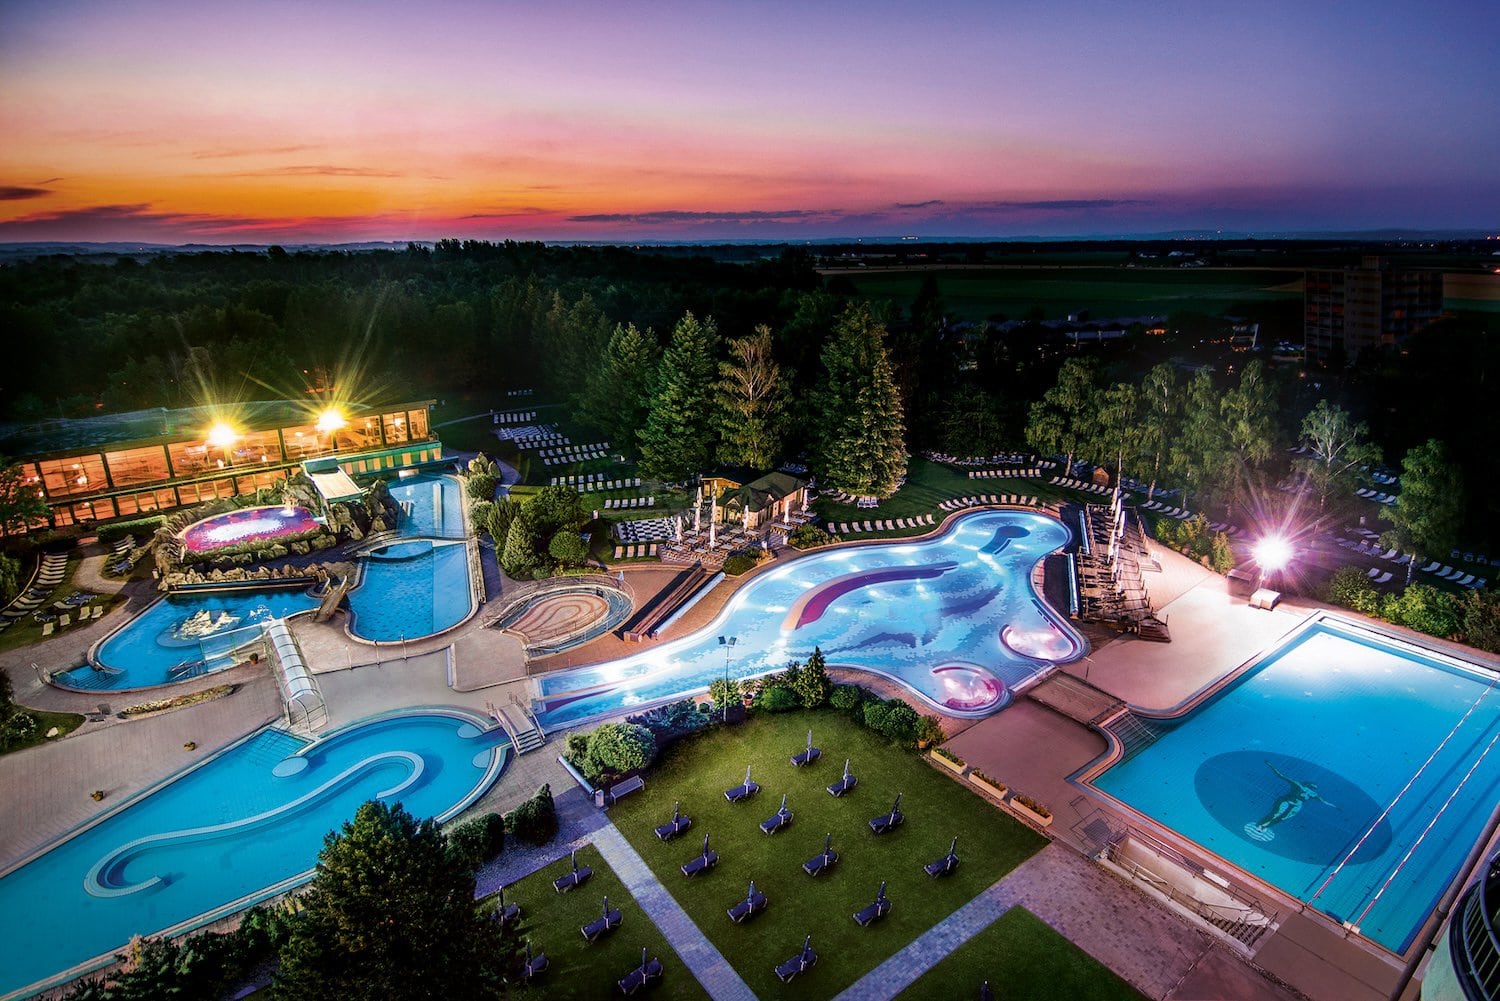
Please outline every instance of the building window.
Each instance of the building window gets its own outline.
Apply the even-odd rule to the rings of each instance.
[[[149,447],[109,452],[105,454],[110,480],[115,488],[120,488],[167,481],[170,477],[170,471],[167,464],[166,451],[161,445]]]
[[[36,463],[48,496],[53,499],[99,492],[107,488],[104,463],[100,455],[92,454],[61,459],[47,460]]]

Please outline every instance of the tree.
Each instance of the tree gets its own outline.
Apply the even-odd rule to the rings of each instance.
[[[516,580],[531,579],[546,566],[537,554],[537,536],[524,512],[512,520],[505,539],[504,548],[500,558],[501,565],[507,575]]]
[[[1097,460],[1112,465],[1111,473],[1122,471],[1133,459],[1139,447],[1140,435],[1138,415],[1139,399],[1136,386],[1122,381],[1098,393],[1092,452]]]
[[[813,397],[813,408],[819,419],[814,443],[815,465],[825,486],[852,494],[885,497],[895,492],[906,475],[905,418],[884,344],[885,327],[872,316],[868,303],[850,304],[843,312],[823,353],[824,376]]]
[[[370,801],[360,806],[353,820],[326,837],[313,880],[301,898],[304,909],[284,950],[272,993],[278,999],[497,997],[503,993],[502,977],[515,962],[515,939],[497,922],[484,917],[475,905],[473,872],[450,859],[444,835],[432,820],[415,820],[401,805]]]
[[[498,465],[481,452],[469,461],[467,468],[468,472],[465,485],[466,493],[471,500],[480,502],[493,501],[496,488],[500,481],[500,473]]]
[[[649,728],[634,723],[611,723],[600,726],[589,737],[588,760],[597,773],[609,772],[620,773],[646,767],[654,759],[656,750],[655,739]]]
[[[1095,368],[1091,360],[1067,359],[1060,368],[1055,385],[1045,391],[1041,399],[1031,406],[1025,431],[1026,441],[1032,449],[1043,455],[1065,455],[1067,464],[1066,475],[1071,475],[1073,458],[1094,439],[1096,381]]]
[[[1242,370],[1239,385],[1223,395],[1220,405],[1223,432],[1234,480],[1226,486],[1226,503],[1232,504],[1237,488],[1254,484],[1260,469],[1271,455],[1276,437],[1275,402],[1272,389],[1266,378],[1263,364],[1257,359],[1248,363]]]
[[[826,702],[832,689],[832,684],[827,675],[825,659],[819,647],[815,647],[814,652],[798,673],[791,687],[805,708],[818,708]]]
[[[1181,420],[1182,401],[1174,366],[1167,361],[1153,367],[1144,378],[1140,392],[1140,422],[1138,428],[1138,473],[1150,479],[1146,499],[1153,499],[1155,489],[1171,444],[1177,433]]]
[[[1430,438],[1425,444],[1410,449],[1403,458],[1400,490],[1395,504],[1382,510],[1382,516],[1394,526],[1381,541],[1408,551],[1413,556],[1407,566],[1407,580],[1409,585],[1416,567],[1429,554],[1446,553],[1455,545],[1461,525],[1464,501],[1462,472],[1448,455],[1444,442]]]
[[[18,463],[11,463],[0,455],[0,533],[8,534],[18,531],[32,522],[47,518],[48,508],[40,485],[26,482],[27,477],[23,466]]]
[[[598,429],[622,451],[633,451],[639,433],[646,423],[660,351],[655,335],[650,329],[642,333],[633,323],[623,326],[617,325],[585,391],[580,406],[580,418]]]
[[[1362,422],[1355,422],[1347,411],[1321,398],[1315,407],[1302,420],[1299,437],[1307,444],[1309,454],[1295,462],[1305,484],[1317,497],[1320,509],[1326,509],[1328,497],[1337,491],[1341,495],[1351,490],[1361,468],[1380,463],[1380,449],[1368,440],[1368,426]]]
[[[532,531],[541,539],[547,540],[560,530],[576,530],[583,522],[584,517],[581,496],[575,488],[565,485],[549,485],[541,488],[524,503],[523,511]]]
[[[715,678],[709,686],[709,695],[715,710],[723,710],[731,705],[740,705],[743,699],[744,689],[742,682],[736,678]]]
[[[717,341],[716,326],[711,316],[701,323],[689,311],[677,324],[659,367],[646,421],[638,436],[641,453],[640,469],[648,476],[669,481],[681,481],[705,470],[712,455],[714,413],[712,407],[714,357]]]
[[[558,532],[552,537],[548,547],[549,556],[561,566],[571,568],[582,566],[587,562],[589,553],[587,546],[578,532],[566,529]]]
[[[1183,507],[1187,506],[1189,496],[1205,493],[1224,482],[1229,470],[1230,456],[1221,415],[1221,396],[1214,385],[1209,370],[1201,367],[1185,388],[1182,421],[1178,434],[1169,449],[1169,468],[1174,477],[1183,487]]]
[[[759,325],[752,335],[729,341],[730,360],[719,363],[720,380],[718,390],[720,441],[717,457],[726,464],[747,466],[757,470],[770,468],[781,450],[786,398],[779,367],[772,353],[772,336],[769,326]]]

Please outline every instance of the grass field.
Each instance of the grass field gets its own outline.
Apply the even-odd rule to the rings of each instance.
[[[521,938],[530,941],[534,952],[545,952],[552,965],[533,987],[517,989],[513,995],[521,998],[590,999],[619,995],[615,982],[639,964],[640,950],[644,945],[651,956],[660,958],[665,969],[663,979],[650,996],[674,999],[704,999],[708,995],[592,845],[578,851],[579,865],[593,867],[593,877],[579,889],[560,895],[553,891],[552,880],[567,870],[566,862],[558,862],[505,889],[506,902],[522,906]],[[599,916],[604,896],[624,915],[620,928],[592,946],[582,937],[580,927]]]
[[[830,998],[1037,851],[1046,841],[912,754],[898,749],[839,713],[830,710],[755,717],[739,727],[715,730],[676,746],[653,768],[646,791],[615,806],[611,818],[681,905],[759,996],[780,998]],[[821,958],[815,970],[784,987],[776,978],[773,967],[795,953],[808,933]],[[724,912],[744,895],[750,879],[769,897],[769,909],[746,925],[733,925]],[[706,832],[722,859],[716,869],[691,881],[681,875],[679,866],[697,853]],[[851,915],[873,899],[883,879],[893,906],[890,916],[869,929],[856,926]],[[674,800],[695,820],[691,832],[668,844],[657,841],[652,829],[670,817]],[[800,865],[821,850],[827,832],[842,859],[830,874],[814,879]],[[926,877],[921,866],[942,855],[956,834],[961,867],[947,880]],[[870,818],[886,812],[899,791],[906,823],[892,834],[876,837],[866,825]],[[740,782],[749,763],[763,790],[748,803],[730,805],[721,793]],[[760,833],[759,823],[774,813],[784,792],[795,818],[789,829],[771,837]],[[794,769],[788,758],[803,747],[810,727],[824,757],[809,768]],[[846,756],[860,784],[849,795],[835,800],[824,789],[839,777]]]
[[[889,300],[905,307],[912,302],[927,275],[935,277],[946,314],[951,318],[977,321],[1000,315],[1017,320],[1038,306],[1049,320],[1065,319],[1068,314],[1084,308],[1095,318],[1168,314],[1187,311],[1217,315],[1244,303],[1264,301],[1300,301],[1301,289],[1288,287],[1301,280],[1301,272],[1270,270],[1187,270],[1055,267],[884,273],[848,276],[861,297],[871,300]]]
[[[932,998],[976,998],[981,984],[987,979],[996,998],[1066,998],[1072,1001],[1140,1001],[1143,995],[1025,909],[1017,906],[944,959],[896,997],[908,1001]]]

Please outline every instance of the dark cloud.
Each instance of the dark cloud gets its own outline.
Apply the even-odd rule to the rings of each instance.
[[[729,223],[798,220],[822,218],[839,214],[837,210],[763,210],[719,212],[705,211],[664,210],[644,213],[610,213],[583,215],[567,217],[569,222],[592,223],[630,223],[642,225],[655,225],[677,223]]]
[[[942,206],[946,203],[941,199],[931,199],[925,201],[910,203],[896,203],[894,207],[898,209],[908,210],[913,209],[919,209]]]
[[[1125,206],[1151,204],[1147,201],[1134,199],[1065,199],[1059,200],[1014,201],[994,201],[977,203],[968,207],[972,211],[1012,211],[1019,210],[1042,211],[1064,211],[1111,208]]]
[[[42,197],[51,194],[51,191],[43,187],[19,186],[0,186],[0,201],[16,201],[27,200]]]

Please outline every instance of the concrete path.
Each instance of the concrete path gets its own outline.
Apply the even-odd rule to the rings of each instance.
[[[593,844],[612,868],[714,1001],[754,1001],[756,996],[654,875],[645,862],[613,825],[609,824],[594,833]]]

